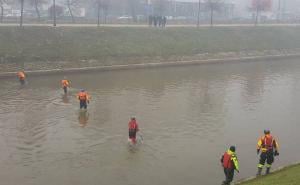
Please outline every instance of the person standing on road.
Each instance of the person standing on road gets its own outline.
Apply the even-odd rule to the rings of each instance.
[[[150,28],[153,24],[153,16],[151,15],[149,15],[148,22]]]
[[[237,157],[235,153],[236,149],[235,146],[231,146],[229,150],[228,150],[222,155],[221,162],[224,169],[225,179],[226,177],[225,181],[223,181],[222,185],[230,185],[234,177],[234,173],[235,169],[239,174],[239,163]]]
[[[153,19],[154,27],[157,27],[158,21],[158,17],[157,16],[153,16]]]
[[[266,161],[266,174],[269,174],[271,166],[274,161],[274,156],[278,156],[279,154],[278,152],[279,146],[277,142],[274,137],[270,134],[270,130],[264,130],[264,133],[265,135],[261,137],[258,141],[257,146],[257,156],[261,152],[259,161],[258,166],[257,176],[260,176]]]
[[[163,18],[163,28],[165,28],[166,27],[167,19],[165,15]]]

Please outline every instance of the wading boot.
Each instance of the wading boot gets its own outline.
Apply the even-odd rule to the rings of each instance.
[[[231,184],[225,181],[224,182],[223,180],[222,185],[229,185]]]
[[[266,175],[270,173],[270,168],[266,168]]]
[[[256,176],[261,176],[262,168],[258,168],[258,170]]]

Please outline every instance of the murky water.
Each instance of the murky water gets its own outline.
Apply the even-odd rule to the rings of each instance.
[[[0,170],[1,185],[80,185],[84,184],[91,185],[184,185],[213,185],[220,184],[224,177],[219,161],[222,153],[232,144],[236,145],[242,173],[236,175],[236,180],[255,175],[258,158],[256,154],[256,143],[264,128],[269,128],[280,143],[280,156],[276,159],[275,167],[296,162],[299,158],[300,148],[300,121],[300,63],[296,60],[285,60],[283,61],[204,65],[183,67],[173,67],[157,69],[145,69],[96,73],[74,74],[67,76],[71,81],[72,88],[68,95],[64,97],[60,85],[61,76],[43,76],[29,77],[27,86],[21,87],[16,79],[0,80],[1,97],[0,112]],[[144,143],[134,149],[127,145],[127,124],[131,115],[136,116],[141,128]],[[87,112],[79,112],[78,103],[75,96],[80,88],[84,88],[91,94],[92,99]]]

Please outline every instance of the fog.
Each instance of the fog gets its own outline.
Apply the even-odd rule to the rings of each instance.
[[[200,24],[212,23],[214,19],[219,23],[225,24],[230,23],[249,23],[253,22],[258,23],[277,23],[280,21],[290,23],[297,23],[300,19],[300,1],[296,0],[261,0],[262,4],[259,8],[259,13],[252,2],[256,0],[200,0],[200,10],[198,4],[199,0],[110,0],[56,0],[56,6],[55,17],[60,21],[67,23],[91,23],[98,19],[98,24],[103,24],[136,23],[147,24],[150,16],[155,16],[166,17],[171,24],[194,24],[197,22]],[[17,22],[15,18],[21,17],[21,13],[24,12],[24,20],[32,23],[36,22],[37,17],[39,22],[42,21],[51,20],[53,16],[52,8],[54,0],[26,0],[20,1],[16,0],[0,0],[1,12],[1,22]],[[21,12],[21,3],[24,2],[24,8]],[[213,15],[209,9],[213,9]],[[211,2],[215,5],[210,6]]]

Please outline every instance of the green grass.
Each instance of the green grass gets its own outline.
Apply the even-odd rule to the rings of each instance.
[[[294,165],[283,169],[266,176],[263,176],[259,178],[255,179],[242,183],[240,184],[243,185],[299,185],[300,183],[300,165],[298,164],[299,165]]]
[[[26,27],[22,28],[14,27],[0,27],[0,61],[40,61],[87,60],[91,59],[100,60],[141,57],[161,57],[166,58],[172,56],[189,56],[204,53],[233,52],[252,50],[262,50],[285,49],[300,48],[300,27],[276,27],[216,28],[203,28],[199,29],[193,28],[169,28],[164,30],[151,28],[116,28],[60,27],[56,28],[50,27]]]

